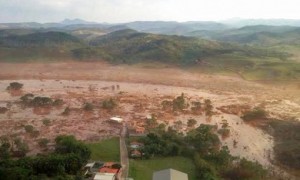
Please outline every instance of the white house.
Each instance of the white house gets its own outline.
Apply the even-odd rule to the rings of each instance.
[[[112,173],[96,173],[96,174],[93,180],[116,180],[116,175]]]
[[[114,121],[119,123],[123,122],[123,119],[119,117],[113,117],[108,120]]]
[[[188,175],[185,173],[172,169],[164,169],[166,170],[157,171],[153,173],[153,177],[152,180],[188,180]]]

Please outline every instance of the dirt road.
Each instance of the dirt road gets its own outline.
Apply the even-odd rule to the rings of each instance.
[[[127,128],[126,124],[124,124],[121,131],[120,136],[120,156],[122,168],[120,173],[119,174],[119,178],[120,180],[124,180],[126,179],[128,175],[129,161],[128,157],[128,153],[125,140],[127,132]]]

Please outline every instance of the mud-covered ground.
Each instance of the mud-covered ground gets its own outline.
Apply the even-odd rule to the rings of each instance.
[[[224,120],[229,124],[230,136],[222,139],[222,143],[228,146],[233,155],[245,157],[251,160],[256,160],[265,165],[269,165],[273,157],[273,138],[261,130],[243,122],[240,117],[244,110],[258,106],[264,107],[271,116],[283,119],[300,119],[300,90],[297,83],[286,83],[277,85],[249,82],[236,77],[206,74],[200,72],[184,70],[164,65],[159,68],[139,65],[135,66],[121,65],[115,66],[104,63],[87,63],[70,62],[66,63],[28,63],[20,64],[0,63],[0,107],[7,107],[8,111],[0,115],[0,135],[7,135],[11,137],[21,137],[30,144],[30,155],[41,151],[36,141],[42,138],[54,139],[58,134],[72,134],[83,140],[93,141],[119,134],[119,125],[106,121],[113,116],[120,116],[129,124],[133,121],[143,121],[147,115],[156,114],[159,122],[163,122],[170,126],[174,126],[176,121],[183,121],[182,125],[176,128],[180,131],[185,132],[190,129],[187,125],[187,120],[192,118],[197,121],[197,125],[204,123],[215,125],[220,129]],[[189,109],[184,112],[173,113],[162,108],[162,101],[172,99],[184,93],[189,102],[196,101],[204,102],[205,99],[210,99],[214,108],[214,114],[210,119],[202,113],[192,113]],[[20,102],[20,97],[28,92],[38,96],[44,96],[63,99],[64,104],[58,107],[36,108],[23,106]],[[101,109],[101,102],[112,97],[118,104],[116,108],[112,110]],[[22,90],[16,93],[7,91],[6,88],[13,80],[24,84]],[[27,125],[31,125],[40,132],[37,136],[33,137],[23,129]],[[85,102],[93,103],[94,107],[93,111],[86,111],[82,108]],[[70,115],[61,115],[66,107],[71,107]],[[47,126],[42,123],[46,118],[52,122]]]

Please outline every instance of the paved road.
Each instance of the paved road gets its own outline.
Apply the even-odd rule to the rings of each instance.
[[[124,124],[121,131],[120,136],[120,155],[121,163],[122,167],[119,175],[119,179],[121,180],[125,180],[128,176],[129,161],[128,157],[128,153],[125,140],[127,132],[127,128],[126,124]]]

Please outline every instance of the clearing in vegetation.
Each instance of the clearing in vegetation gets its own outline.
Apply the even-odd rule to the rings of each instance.
[[[86,145],[90,148],[91,152],[91,159],[93,160],[108,161],[112,161],[119,162],[120,160],[120,155],[119,138],[110,138],[112,139],[108,139],[95,143],[91,143]]]
[[[131,178],[136,179],[151,180],[152,178],[152,173],[159,170],[166,169],[170,168],[178,170],[188,174],[189,180],[196,180],[196,169],[194,164],[192,160],[181,156],[177,156],[175,157],[165,157],[167,158],[161,157],[157,157],[152,159],[146,160],[130,160],[129,171],[129,177],[133,177]]]

